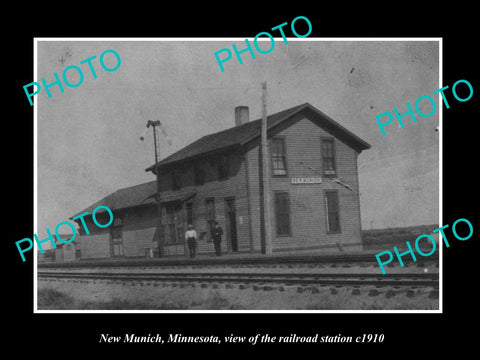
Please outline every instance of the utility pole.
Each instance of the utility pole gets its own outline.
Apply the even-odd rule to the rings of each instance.
[[[265,249],[265,255],[272,255],[272,227],[271,204],[270,168],[270,162],[268,156],[267,129],[267,121],[266,98],[266,81],[262,83],[262,115],[261,138],[262,159],[263,167],[263,196],[264,218]]]
[[[156,197],[158,209],[158,237],[157,243],[158,249],[158,256],[160,257],[162,256],[163,246],[162,241],[163,237],[159,234],[162,228],[162,224],[161,217],[162,219],[161,206],[161,193],[160,178],[160,174],[158,166],[158,162],[159,158],[158,156],[159,152],[159,145],[157,142],[157,127],[162,126],[159,120],[156,121],[148,120],[146,127],[149,128],[151,125],[153,128],[154,144],[155,156],[155,172],[157,179],[157,190]]]

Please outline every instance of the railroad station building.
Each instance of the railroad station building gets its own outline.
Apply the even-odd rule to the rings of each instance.
[[[192,224],[198,233],[197,253],[214,253],[214,248],[211,236],[214,220],[223,228],[222,252],[227,253],[265,253],[265,221],[269,221],[272,229],[272,252],[319,250],[323,251],[358,250],[362,249],[357,157],[364,150],[370,149],[370,145],[310,104],[305,103],[268,116],[267,123],[269,174],[268,179],[263,179],[263,168],[261,152],[261,119],[250,121],[248,107],[240,106],[234,110],[235,126],[203,137],[147,168],[156,177],[154,181],[119,190],[78,213],[90,212],[100,205],[107,205],[114,213],[114,222],[109,228],[100,229],[92,225],[90,234],[80,233],[80,252],[82,258],[187,255],[184,234],[188,224]],[[271,190],[271,219],[264,219],[263,198],[263,181],[269,181]],[[92,224],[91,217],[85,216],[86,225]],[[99,211],[96,218],[102,217]],[[160,209],[157,202],[160,198]]]
[[[87,235],[80,219],[76,220],[79,226],[80,252],[81,259],[120,257],[130,257],[149,256],[150,251],[157,247],[158,225],[158,207],[155,200],[156,188],[156,180],[118,190],[83,210],[74,216],[89,212],[88,216],[83,217],[86,227],[90,233]],[[91,214],[100,204],[109,207],[114,215],[113,223],[108,227],[103,229],[95,226]],[[101,223],[107,223],[109,219],[105,211],[101,210],[96,213],[97,220]]]
[[[68,243],[64,243],[58,240],[56,235],[52,235],[55,239],[56,248],[54,250],[54,258],[56,262],[70,262],[74,261],[79,260],[81,256],[80,251],[79,240],[80,239],[76,238],[72,241]],[[70,234],[59,234],[60,238],[68,240],[73,236]]]

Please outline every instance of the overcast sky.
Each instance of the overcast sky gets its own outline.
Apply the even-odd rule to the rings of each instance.
[[[34,98],[38,105],[37,122],[37,197],[38,205],[36,234],[46,237],[45,227],[53,230],[57,224],[118,189],[154,180],[154,175],[143,170],[154,163],[152,132],[148,131],[145,142],[138,141],[148,120],[160,120],[172,141],[171,146],[161,136],[160,157],[165,157],[204,135],[232,127],[234,123],[234,107],[241,105],[250,106],[250,120],[261,118],[261,81],[267,81],[267,112],[273,113],[308,102],[373,146],[359,156],[359,170],[362,225],[364,229],[439,223],[439,136],[435,129],[439,124],[438,95],[434,96],[438,109],[431,118],[419,118],[414,124],[408,116],[402,129],[395,123],[385,128],[387,136],[382,136],[374,116],[397,107],[401,113],[406,111],[406,102],[413,104],[419,96],[429,94],[439,88],[439,46],[437,41],[333,41],[326,39],[289,39],[288,46],[278,37],[270,54],[257,54],[253,60],[248,53],[242,54],[243,64],[239,64],[235,57],[224,64],[225,72],[221,72],[213,53],[223,48],[231,48],[234,42],[240,50],[245,47],[244,39],[212,41],[38,41],[38,82],[43,76],[48,84],[54,81],[53,72],[61,75],[66,66],[75,65],[85,70],[83,83],[74,89],[64,85],[64,94],[56,86],[51,88],[52,97],[48,98],[44,90]],[[98,63],[101,52],[109,49],[115,50],[121,56],[121,65],[115,72],[105,72]],[[80,65],[80,61],[94,56],[93,65],[98,77],[93,79],[87,64]],[[105,59],[106,66],[113,67],[117,62],[112,54],[106,54]],[[75,70],[69,70],[69,81],[76,83]],[[425,101],[421,111],[428,114],[432,107]]]

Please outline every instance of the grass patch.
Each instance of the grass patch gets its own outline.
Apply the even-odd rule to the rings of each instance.
[[[396,246],[403,248],[406,248],[405,242],[408,241],[413,242],[420,234],[431,234],[431,230],[438,228],[438,225],[433,224],[431,225],[426,225],[414,226],[399,228],[372,229],[368,230],[362,230],[362,241],[364,246],[364,250],[379,250]]]
[[[130,301],[116,297],[106,301],[78,301],[72,297],[66,294],[51,288],[45,288],[38,291],[38,299],[37,306],[39,310],[117,310],[149,310],[153,308],[152,305],[146,302],[138,301]]]
[[[232,302],[218,293],[215,293],[203,301],[195,301],[191,302],[183,301],[173,301],[169,300],[158,303],[153,303],[137,300],[133,301],[115,297],[109,300],[103,301],[78,301],[69,295],[51,288],[46,288],[38,290],[38,309],[41,310],[184,310],[194,308],[202,309],[225,310],[232,310],[245,309],[243,306]]]
[[[84,310],[148,310],[152,309],[151,304],[145,302],[139,301],[132,302],[121,298],[115,297],[110,300],[106,301],[83,301],[79,302],[79,309]]]
[[[73,298],[68,295],[58,291],[50,288],[44,289],[38,289],[38,300],[37,304],[39,309],[55,309],[53,310],[71,309],[75,302]]]
[[[205,309],[219,310],[228,309],[231,305],[229,300],[226,298],[221,296],[219,293],[215,292],[212,296],[208,297],[202,307],[207,308]]]
[[[317,302],[305,305],[305,307],[297,308],[299,310],[330,310],[345,309],[349,307],[346,304],[350,297],[339,295],[334,295],[324,294],[319,298],[318,298]]]
[[[357,297],[353,298],[347,294],[331,296],[327,295],[319,299],[313,303],[307,304],[303,309],[310,310],[438,310],[438,302],[419,297],[412,299],[402,297],[398,297],[386,299],[382,297],[378,299],[367,299]]]

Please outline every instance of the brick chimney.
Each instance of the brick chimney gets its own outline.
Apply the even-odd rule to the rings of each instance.
[[[235,107],[235,125],[238,126],[248,122],[249,120],[249,107],[247,106],[239,106]]]

